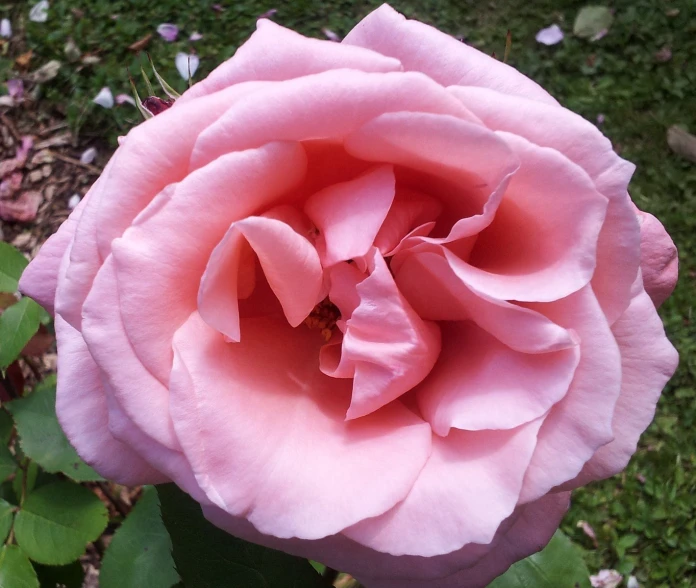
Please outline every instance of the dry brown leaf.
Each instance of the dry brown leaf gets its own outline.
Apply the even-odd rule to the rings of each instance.
[[[150,33],[144,37],[137,41],[131,44],[128,48],[130,50],[136,52],[143,50],[149,43],[153,39],[153,34]]]
[[[30,50],[20,55],[15,59],[15,63],[19,68],[24,69],[28,67],[32,57],[34,51]]]
[[[667,142],[672,151],[678,155],[695,163],[696,163],[696,136],[689,133],[679,126],[674,125],[668,129],[667,136]]]

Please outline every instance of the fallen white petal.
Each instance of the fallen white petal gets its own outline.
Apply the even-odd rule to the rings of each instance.
[[[175,62],[176,68],[183,79],[186,80],[193,77],[199,65],[199,59],[197,55],[180,52],[176,55]]]
[[[162,23],[157,27],[157,31],[160,36],[167,42],[171,42],[175,41],[178,35],[179,31],[178,27],[176,25],[169,23]]]
[[[617,588],[622,581],[623,577],[618,571],[611,569],[604,569],[599,571],[597,575],[590,576],[590,581],[593,588]]]
[[[42,23],[46,22],[48,18],[48,14],[49,4],[48,0],[42,0],[33,6],[30,12],[29,17],[30,21]]]
[[[127,94],[118,94],[115,98],[115,100],[116,104],[121,105],[127,103],[133,105],[131,106],[136,106],[136,104],[135,99],[131,96]]]
[[[83,152],[80,158],[81,163],[86,164],[91,164],[95,159],[97,155],[97,151],[95,147],[90,147]]]
[[[539,30],[535,37],[536,41],[547,46],[554,45],[561,42],[564,38],[564,34],[558,25],[554,24],[546,28]]]
[[[341,41],[340,37],[333,31],[327,28],[323,28],[322,31],[324,34],[330,41],[339,42]]]
[[[12,28],[9,19],[5,18],[0,21],[0,37],[9,38],[12,36]]]
[[[72,210],[78,205],[81,200],[81,196],[78,194],[73,194],[70,198],[68,202],[68,207],[71,211]]]
[[[22,100],[24,93],[24,85],[22,80],[18,78],[9,79],[6,83],[8,91],[8,95],[12,98],[18,101]]]
[[[635,576],[630,576],[627,582],[627,588],[640,588],[640,586]]]
[[[108,87],[103,87],[98,94],[93,100],[94,103],[103,107],[109,109],[113,108],[114,104],[114,99],[113,95],[111,91]]]
[[[189,41],[194,42],[202,39],[203,37],[203,35],[197,32],[195,32],[191,34],[189,38]]]

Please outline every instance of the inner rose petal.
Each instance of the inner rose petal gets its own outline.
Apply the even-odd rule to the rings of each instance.
[[[398,291],[386,263],[379,252],[374,247],[367,259],[369,275],[355,287],[359,298],[359,304],[345,322],[345,331],[341,345],[328,345],[321,355],[321,370],[328,375],[340,378],[353,377],[353,392],[350,406],[346,415],[346,419],[354,419],[373,412],[410,390],[426,377],[436,362],[440,349],[440,331],[435,323],[422,321]],[[337,290],[351,286],[351,275],[341,275],[341,280],[333,282],[329,296],[339,300],[344,299],[351,305],[350,296]]]
[[[345,141],[346,150],[353,156],[372,161],[390,162],[408,169],[412,173],[403,175],[403,182],[397,173],[397,181],[402,188],[408,182],[413,182],[410,187],[420,190],[438,198],[444,209],[435,230],[442,235],[448,235],[447,242],[474,235],[490,224],[509,180],[519,166],[516,156],[503,140],[494,133],[479,124],[448,115],[410,112],[393,112],[378,116],[353,132]],[[413,170],[427,175],[419,180],[412,174]]]
[[[521,167],[513,177],[492,223],[480,233],[467,263],[450,256],[453,269],[464,282],[484,293],[499,299],[544,302],[558,299],[578,290],[591,280],[596,264],[597,242],[609,201],[596,188],[584,170],[553,149],[539,147],[518,136],[499,132],[520,159]]]
[[[240,267],[245,243],[249,245],[256,255],[269,285],[279,301],[290,326],[298,326],[308,316],[321,297],[323,284],[323,270],[316,250],[310,242],[282,220],[265,216],[252,216],[233,224],[211,255],[200,285],[198,297],[198,308],[203,320],[226,336],[231,341],[240,341],[240,327],[238,299],[240,283]],[[279,217],[287,216],[287,206],[283,212],[274,212]]]
[[[392,166],[385,165],[377,168],[351,181],[332,185],[311,196],[306,202],[304,208],[305,212],[318,229],[317,245],[324,267],[329,267],[338,262],[364,256],[370,249],[391,207],[395,192],[395,180]]]
[[[580,358],[578,346],[556,352],[531,354],[514,351],[470,321],[441,323],[443,348],[435,366],[428,377],[417,389],[418,407],[437,435],[446,436],[452,428],[471,430],[498,429],[510,429],[544,416],[567,392]]]

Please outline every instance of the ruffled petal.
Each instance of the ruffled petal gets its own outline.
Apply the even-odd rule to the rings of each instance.
[[[402,71],[399,60],[362,48],[343,45],[329,41],[305,37],[291,30],[278,25],[267,19],[260,19],[257,23],[257,31],[238,49],[233,57],[219,66],[204,80],[194,85],[177,100],[177,105],[239,83],[249,81],[281,81],[340,68],[346,68],[370,72]]]
[[[251,216],[234,223],[212,253],[201,281],[198,297],[198,309],[204,321],[233,341],[240,341],[238,297],[240,263],[243,247],[246,242],[256,255],[270,287],[282,305],[286,318],[291,326],[297,326],[305,319],[320,300],[323,284],[323,270],[318,254],[307,239],[281,220],[262,216]]]
[[[480,233],[467,262],[447,253],[454,272],[468,285],[481,292],[498,299],[542,302],[556,300],[580,289],[591,281],[596,263],[597,240],[605,217],[608,201],[596,189],[584,170],[554,150],[537,146],[515,135],[499,132],[520,159],[521,167],[513,177],[492,223]]]
[[[432,27],[418,21],[408,20],[388,5],[384,4],[366,17],[344,38],[343,43],[367,48],[384,55],[396,58],[402,63],[405,70],[423,72],[442,85],[482,86],[517,96],[522,96],[550,104],[558,103],[537,84],[513,68],[479,51]]]
[[[435,323],[422,321],[398,291],[386,263],[377,250],[373,249],[367,260],[370,275],[356,286],[359,303],[349,317],[341,317],[346,320],[339,360],[337,347],[329,348],[336,354],[321,353],[321,370],[328,375],[341,378],[353,377],[352,399],[346,415],[347,420],[362,417],[386,405],[419,384],[428,374],[437,360],[441,345],[439,328]],[[333,282],[331,293],[346,282]],[[347,297],[339,293],[339,299]]]
[[[678,255],[677,250],[672,240],[658,219],[648,213],[637,211],[640,228],[641,243],[640,241],[641,269],[644,287],[656,307],[660,306],[671,294],[676,284],[678,275]]]
[[[578,347],[551,353],[529,354],[514,351],[469,321],[441,324],[443,347],[434,369],[417,390],[418,405],[424,418],[429,422],[437,435],[446,436],[452,427],[465,430],[510,429],[544,416],[567,392],[580,357]]]
[[[430,453],[431,434],[429,426],[399,403],[393,403],[374,414],[349,423],[343,419],[350,400],[350,382],[328,378],[319,372],[318,355],[323,339],[308,328],[291,329],[284,321],[245,319],[241,327],[245,334],[240,343],[229,344],[194,313],[174,337],[175,361],[171,381],[171,410],[176,428],[197,479],[212,502],[230,514],[244,516],[260,531],[274,536],[316,539],[331,535],[356,522],[383,513],[405,497]],[[351,484],[339,484],[328,472],[339,472]]]
[[[556,324],[541,313],[506,301],[493,298],[475,291],[463,283],[452,270],[448,261],[443,255],[440,246],[435,246],[431,249],[407,251],[393,259],[391,266],[399,289],[422,319],[438,321],[471,321],[513,350],[524,353],[548,353],[577,346],[578,340],[574,333]]]
[[[592,282],[594,291],[610,324],[623,313],[631,299],[630,288],[635,278],[639,263],[638,246],[638,229],[627,192],[627,185],[636,166],[616,155],[610,142],[593,124],[567,109],[482,88],[453,86],[447,89],[491,129],[509,132],[523,137],[540,146],[553,148],[584,169],[593,181],[597,190],[609,199],[607,215],[598,240],[597,263]]]
[[[422,184],[422,191],[432,194],[436,191],[444,210],[442,218],[457,219],[453,227],[442,227],[451,234],[448,238],[439,242],[451,241],[476,234],[491,222],[510,178],[518,168],[519,162],[504,140],[479,124],[451,116],[417,112],[396,112],[381,115],[355,130],[345,141],[346,151],[356,157],[373,161],[388,162],[427,174]],[[416,179],[408,178],[409,183],[419,183]],[[424,237],[422,241],[433,241]]]
[[[153,202],[120,238],[113,243],[113,255],[119,289],[121,315],[128,338],[138,358],[149,371],[165,385],[168,381],[172,360],[171,342],[174,333],[196,308],[199,285],[210,256],[233,222],[261,212],[300,182],[304,175],[306,160],[303,149],[297,143],[270,143],[258,149],[227,154],[209,165],[190,174],[174,188],[170,196]]]
[[[492,541],[500,525],[513,511],[517,504],[524,474],[535,447],[541,419],[511,430],[495,431],[451,431],[447,437],[434,436],[432,453],[411,491],[405,499],[384,515],[364,520],[343,532],[347,536],[378,551],[399,555],[435,556],[455,551],[470,543],[488,544]]]
[[[198,168],[229,152],[259,147],[271,141],[329,140],[339,142],[354,130],[380,114],[397,111],[428,112],[467,118],[471,116],[461,102],[447,93],[445,89],[422,74],[412,73],[366,73],[354,70],[343,69],[329,71],[278,83],[268,82],[266,88],[238,102],[224,115],[199,135],[192,157],[192,167]]]
[[[622,379],[621,392],[612,419],[613,440],[599,449],[585,465],[580,475],[567,486],[572,488],[614,475],[624,469],[635,452],[639,438],[652,420],[659,397],[665,385],[675,372],[678,364],[678,354],[665,335],[664,328],[648,293],[642,292],[634,298],[626,311],[611,327],[621,354]]]
[[[127,445],[114,438],[108,428],[107,398],[101,383],[99,370],[94,362],[80,334],[57,314],[55,321],[56,333],[60,351],[58,362],[58,378],[56,410],[61,426],[83,460],[94,468],[102,475],[121,484],[129,485],[154,484],[168,482],[167,478],[154,469]]]
[[[311,196],[305,203],[304,211],[318,229],[317,247],[321,253],[323,267],[329,267],[339,262],[364,256],[368,253],[391,207],[395,193],[395,180],[392,166],[381,166],[350,181],[330,186]]]
[[[553,488],[575,477],[597,449],[613,439],[612,418],[621,388],[621,359],[618,346],[605,317],[590,287],[586,287],[577,293],[551,304],[535,305],[557,324],[576,331],[580,338],[581,359],[568,393],[551,411],[540,430],[537,447],[526,475],[521,497],[521,503],[535,500]]]

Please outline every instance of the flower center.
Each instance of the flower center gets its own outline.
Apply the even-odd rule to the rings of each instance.
[[[311,313],[303,322],[308,328],[320,330],[321,334],[327,342],[330,339],[337,321],[341,316],[338,308],[327,297],[315,306]]]

